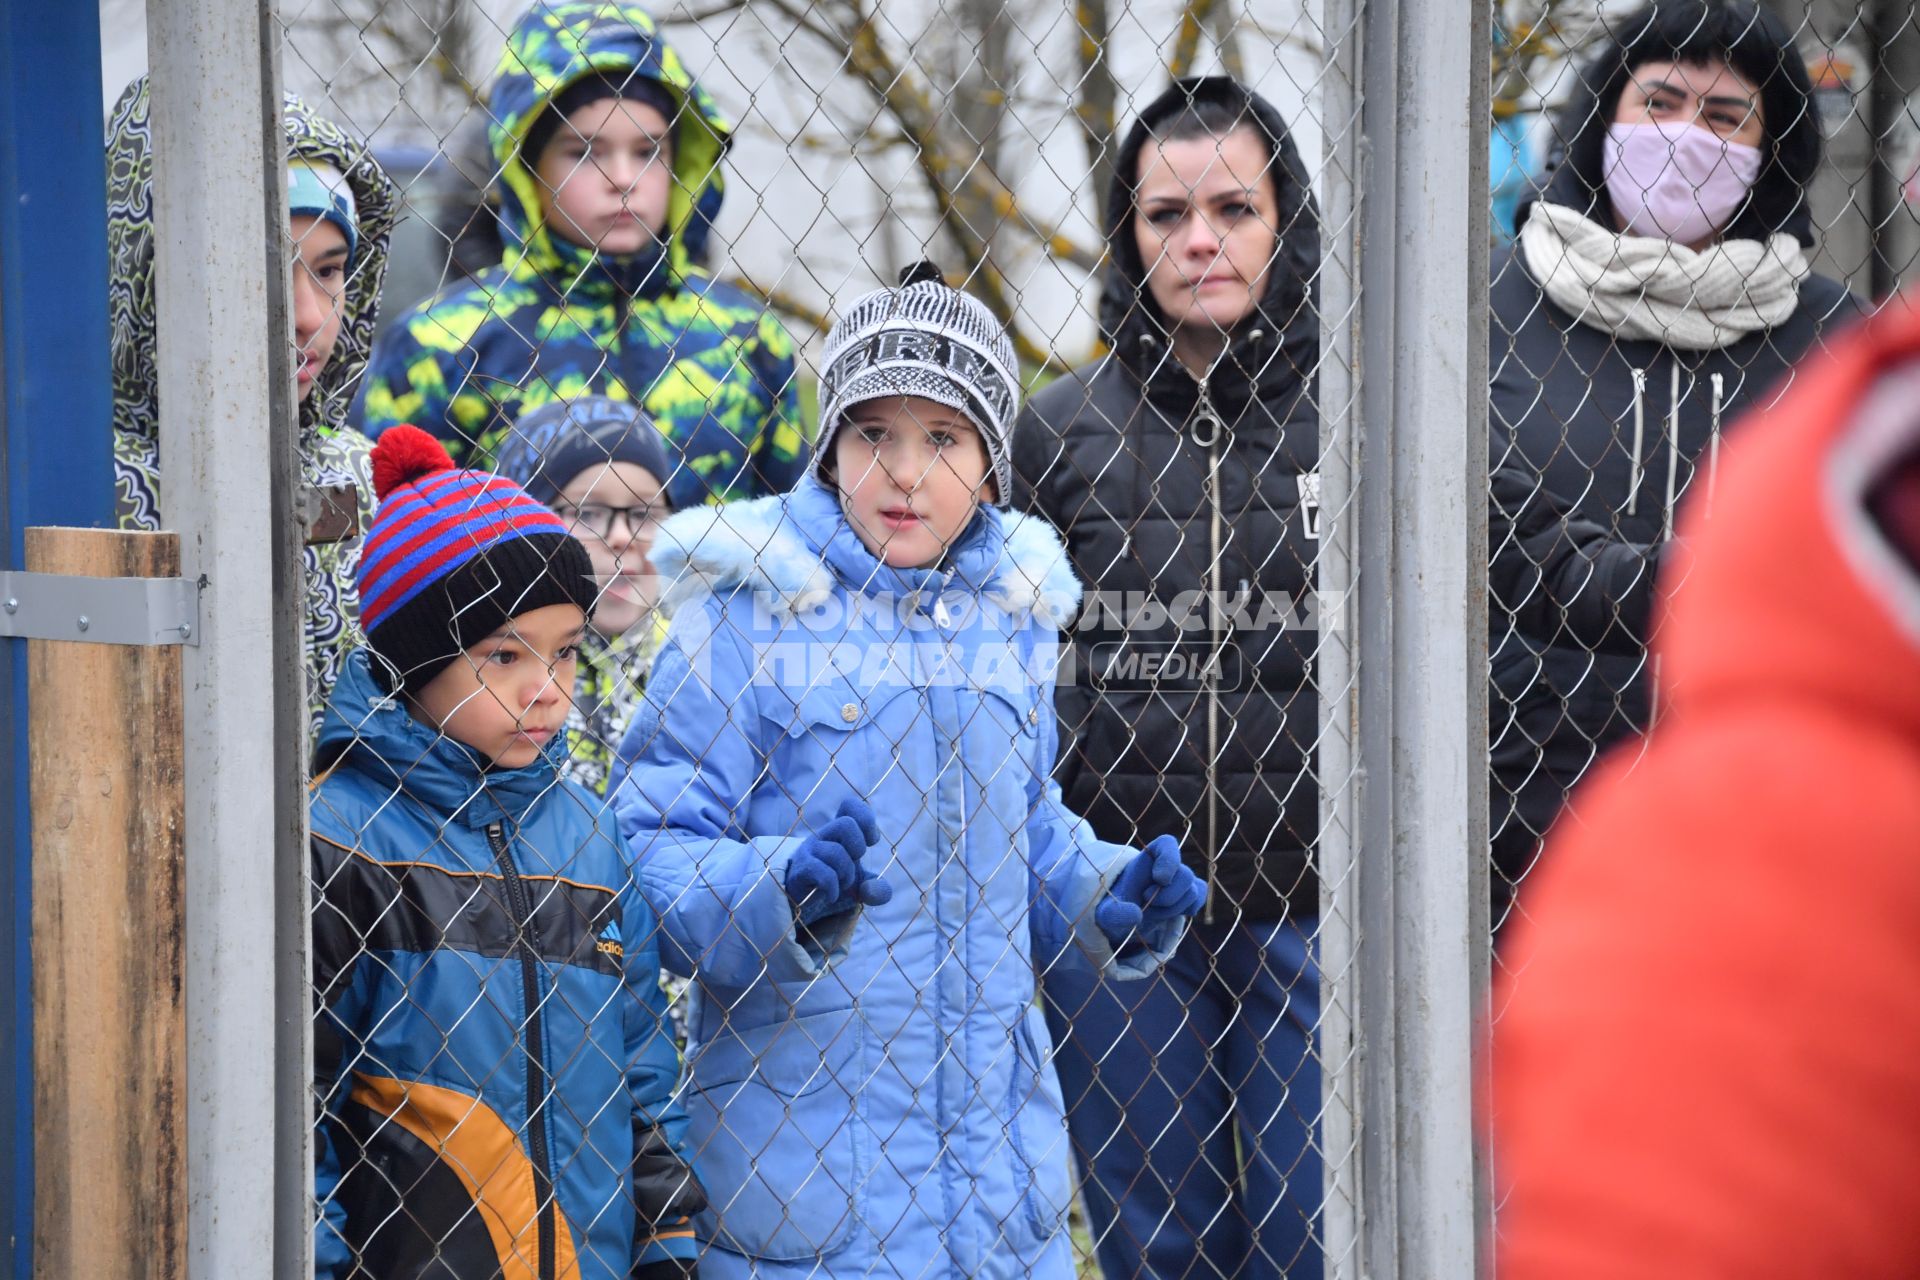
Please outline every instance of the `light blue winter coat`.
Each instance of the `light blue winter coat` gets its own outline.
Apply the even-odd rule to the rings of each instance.
[[[1072,1277],[1064,1220],[1070,1197],[1068,1146],[1047,1029],[1034,1004],[1037,974],[1053,964],[1090,965],[1122,977],[1149,975],[1177,944],[1183,925],[1159,929],[1144,952],[1118,959],[1093,922],[1091,910],[1135,851],[1100,841],[1064,807],[1049,774],[1058,748],[1052,698],[1057,625],[1081,597],[1058,537],[1040,521],[983,506],[940,571],[898,571],[879,564],[846,524],[835,495],[810,478],[787,496],[681,513],[664,527],[653,562],[672,581],[673,625],[620,754],[629,771],[616,794],[620,824],[663,928],[663,964],[698,978],[691,1010],[686,1098],[690,1149],[713,1208],[699,1219],[703,1276]],[[851,795],[872,803],[883,837],[867,858],[894,886],[892,901],[799,937],[783,883],[791,852]]]

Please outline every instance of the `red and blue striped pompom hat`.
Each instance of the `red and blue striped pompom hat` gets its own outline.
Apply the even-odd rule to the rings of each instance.
[[[377,510],[356,570],[361,624],[372,648],[401,674],[406,691],[416,692],[463,652],[516,616],[553,604],[574,604],[590,614],[597,594],[589,556],[560,518],[511,481],[493,473],[457,469],[439,441],[414,426],[398,425],[383,432],[371,455]]]

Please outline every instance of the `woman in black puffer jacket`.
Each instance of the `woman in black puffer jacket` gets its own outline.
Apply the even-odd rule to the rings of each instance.
[[[1234,80],[1184,80],[1147,107],[1120,147],[1108,210],[1110,259],[1100,317],[1113,354],[1036,394],[1015,432],[1016,505],[1041,512],[1060,528],[1091,600],[1057,687],[1065,800],[1102,834],[1175,832],[1212,889],[1208,907],[1160,978],[1121,985],[1051,973],[1044,990],[1094,1235],[1106,1279],[1194,1274],[1319,1276],[1319,1252],[1310,1235],[1322,1182],[1311,1122],[1319,1107],[1319,1073],[1308,1049],[1319,1002],[1310,940],[1319,892],[1307,861],[1319,804],[1309,758],[1317,728],[1312,676],[1313,481],[1320,433],[1311,377],[1320,347],[1309,295],[1319,256],[1317,221],[1304,173],[1279,113]]]
[[[1045,990],[1090,1214],[1106,1278],[1198,1274],[1317,1278],[1322,1266],[1313,1228],[1322,1187],[1313,1121],[1320,1108],[1319,1070],[1309,1048],[1320,1001],[1312,946],[1320,894],[1309,851],[1317,836],[1314,562],[1319,535],[1316,278],[1320,235],[1306,176],[1283,120],[1268,103],[1230,78],[1183,80],[1145,109],[1117,152],[1101,323],[1113,352],[1036,394],[1015,432],[1016,503],[1058,525],[1089,595],[1058,689],[1066,802],[1112,841],[1174,833],[1212,889],[1206,913],[1159,978],[1127,985],[1049,974]],[[1490,535],[1500,598],[1527,601],[1533,624],[1586,636],[1596,645],[1633,642],[1644,629],[1649,572],[1643,551],[1561,518],[1531,475],[1496,473]]]
[[[1542,196],[1522,206],[1516,248],[1493,265],[1490,398],[1494,460],[1532,469],[1580,518],[1642,543],[1664,545],[1682,492],[1710,502],[1721,434],[1747,410],[1769,405],[1790,380],[1792,367],[1861,313],[1858,302],[1841,283],[1812,273],[1807,258],[1815,240],[1807,193],[1821,160],[1820,124],[1805,64],[1785,26],[1750,0],[1662,0],[1622,19],[1586,65],[1556,131],[1567,147]],[[1645,728],[1652,717],[1646,656],[1639,646],[1597,655],[1580,636],[1508,624],[1508,596],[1497,585],[1492,610],[1492,815],[1496,899],[1521,880],[1568,793],[1603,750]]]

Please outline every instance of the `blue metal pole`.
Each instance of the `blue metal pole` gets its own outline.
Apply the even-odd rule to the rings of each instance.
[[[29,525],[110,526],[114,519],[101,64],[97,5],[0,0],[0,567],[23,568],[25,530]],[[6,1248],[0,1252],[0,1280],[27,1280],[31,1275],[33,1168],[30,931],[31,846],[25,641],[0,640],[0,682],[8,711],[0,720],[0,906],[0,1204],[6,1215]]]

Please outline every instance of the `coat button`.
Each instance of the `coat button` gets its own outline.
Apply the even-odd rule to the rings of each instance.
[[[1037,724],[1038,718],[1038,706],[1030,709],[1027,719],[1030,724]]]
[[[850,703],[844,705],[841,712],[843,720],[848,723],[853,723],[858,720],[860,713],[856,704]]]

